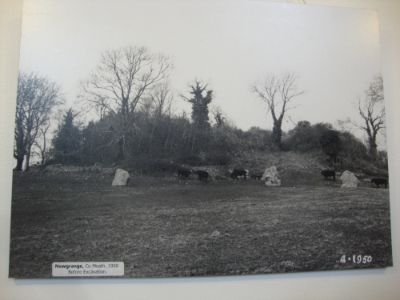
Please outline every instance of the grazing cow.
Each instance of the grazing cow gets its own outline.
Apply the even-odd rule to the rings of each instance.
[[[239,179],[237,178],[244,177],[242,178],[247,179],[249,172],[248,170],[244,169],[234,169],[231,174],[231,178],[234,179]]]
[[[192,172],[192,170],[182,167],[179,167],[177,173],[178,171],[178,178],[181,179],[188,179]]]
[[[321,171],[321,175],[325,177],[324,178],[325,180],[329,178],[330,177],[332,177],[333,181],[336,181],[336,174],[335,170],[332,170],[326,169]]]
[[[200,170],[196,170],[195,172],[198,176],[199,181],[206,182],[207,182],[209,177],[209,173],[206,171]]]
[[[256,180],[261,180],[263,174],[261,173],[254,173],[256,174],[251,174],[250,178]]]
[[[377,189],[378,188],[382,185],[384,185],[386,189],[388,185],[388,179],[386,178],[372,178],[371,181],[371,183],[376,185]]]

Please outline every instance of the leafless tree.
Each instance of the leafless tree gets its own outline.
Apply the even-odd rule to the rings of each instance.
[[[158,85],[154,88],[152,94],[151,93],[152,102],[154,105],[154,113],[157,118],[161,117],[163,115],[170,115],[172,107],[173,97],[172,93],[169,86],[168,82],[165,81]]]
[[[165,122],[172,114],[171,110],[172,110],[173,95],[170,89],[168,81],[165,80],[154,86],[150,92],[150,96],[145,99],[143,104],[141,110],[145,115],[148,119],[148,124],[151,128],[148,136],[148,149],[149,153],[153,153],[153,151],[157,151],[159,146],[157,143],[153,143],[156,132],[160,130],[161,127],[166,126],[168,131],[170,130],[171,124],[170,122]],[[162,129],[165,130],[166,128]]]
[[[134,113],[141,102],[147,96],[149,91],[157,84],[164,80],[168,75],[169,70],[172,66],[169,58],[162,55],[151,54],[148,49],[143,47],[126,47],[104,52],[101,56],[100,62],[88,80],[84,83],[82,97],[97,109],[101,116],[108,113],[119,114],[121,119],[121,127],[117,137],[117,141],[120,146],[120,151],[119,158],[123,160],[125,153],[125,140],[129,131],[132,130],[134,122]]]
[[[295,97],[302,95],[304,91],[299,90],[296,85],[297,77],[294,73],[287,73],[280,76],[274,75],[269,75],[262,83],[256,83],[251,90],[263,101],[267,104],[268,112],[271,113],[273,123],[272,138],[276,146],[281,147],[282,129],[282,123],[287,112],[290,109],[289,104],[293,101]]]
[[[40,158],[40,166],[44,166],[47,160],[48,146],[48,132],[50,128],[51,123],[47,121],[47,124],[45,124],[40,128],[38,136],[34,144],[34,146],[37,150],[38,153],[37,153]]]
[[[16,170],[21,171],[25,162],[26,169],[29,169],[32,147],[36,142],[41,133],[50,123],[50,117],[54,108],[62,103],[59,87],[53,82],[51,82],[45,78],[32,73],[30,74],[20,73],[18,83],[17,100],[15,124],[15,139],[14,156],[17,161]]]
[[[211,110],[211,112],[213,116],[215,124],[216,127],[219,128],[223,127],[225,125],[226,121],[227,118],[222,110],[219,106],[214,106]]]
[[[363,125],[359,126],[359,127],[366,132],[368,141],[369,154],[372,159],[376,160],[378,155],[377,146],[377,138],[378,134],[385,126],[385,110],[384,105],[383,84],[383,80],[381,76],[377,76],[370,84],[365,94],[365,97],[363,101],[360,100],[358,105],[359,113],[363,121]]]

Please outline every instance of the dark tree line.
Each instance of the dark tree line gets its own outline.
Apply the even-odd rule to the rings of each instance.
[[[377,172],[373,168],[387,169],[387,159],[386,152],[379,151],[377,159],[371,158],[368,145],[366,145],[351,133],[347,131],[341,131],[334,129],[332,125],[328,123],[323,123],[311,124],[307,121],[300,121],[295,127],[286,134],[283,143],[284,150],[293,150],[299,152],[314,152],[319,151],[325,155],[328,166],[333,169],[346,169],[364,171]]]
[[[272,132],[255,127],[245,131],[226,124],[221,126],[216,122],[208,127],[206,137],[208,141],[204,144],[199,144],[196,149],[193,143],[193,139],[198,139],[198,128],[191,119],[184,115],[164,115],[160,119],[155,112],[144,110],[138,110],[135,114],[137,130],[128,138],[137,141],[126,149],[126,158],[123,162],[118,160],[118,151],[119,145],[112,142],[114,134],[113,124],[118,122],[118,115],[108,115],[99,120],[80,128],[73,122],[74,114],[69,110],[65,115],[53,141],[53,150],[51,154],[54,162],[68,164],[91,165],[97,163],[112,165],[116,163],[122,164],[140,171],[151,173],[163,169],[167,170],[171,163],[195,165],[226,165],[235,162],[236,158],[253,153],[276,151]],[[307,121],[301,121],[289,132],[283,133],[282,142],[282,151],[292,151],[319,154],[326,157],[326,164],[333,169],[361,169],[367,167],[370,158],[368,148],[357,138],[349,132],[336,130],[330,123],[311,124]],[[383,161],[379,164],[375,163],[378,167],[385,167]]]
[[[166,89],[156,90],[131,116],[133,121],[130,125],[135,129],[126,132],[126,140],[136,141],[125,145],[125,156],[122,161],[119,156],[120,146],[115,138],[119,133],[118,127],[120,124],[121,112],[114,112],[104,113],[99,120],[90,122],[87,126],[78,126],[74,120],[75,115],[71,109],[67,111],[53,139],[53,148],[51,155],[53,162],[89,165],[96,163],[115,164],[122,164],[144,170],[150,170],[163,167],[172,161],[177,163],[194,165],[211,164],[225,165],[231,162],[233,158],[241,153],[252,151],[262,151],[268,149],[267,145],[271,144],[271,135],[269,131],[256,128],[252,128],[245,132],[228,124],[225,120],[224,114],[220,108],[214,109],[214,123],[210,119],[210,106],[213,100],[212,90],[207,89],[207,85],[195,80],[190,87],[187,96],[182,95],[183,99],[192,105],[190,118],[185,114],[172,114],[169,108],[171,99],[161,95],[160,93],[167,95]]]
[[[104,52],[98,65],[83,85],[80,101],[98,111],[99,119],[84,126],[77,121],[77,113],[72,109],[65,111],[50,141],[49,136],[52,115],[57,107],[62,103],[58,86],[45,78],[32,74],[21,74],[19,79],[16,118],[14,155],[17,161],[17,170],[22,170],[24,163],[27,167],[34,152],[39,155],[41,164],[54,163],[88,165],[98,163],[126,165],[145,170],[160,167],[167,167],[170,162],[193,165],[210,164],[229,164],[242,155],[254,151],[318,151],[327,156],[330,165],[334,167],[343,161],[370,160],[377,161],[378,157],[376,138],[383,125],[384,111],[382,107],[383,95],[381,77],[374,80],[367,91],[365,100],[359,104],[359,112],[364,122],[363,128],[368,136],[368,148],[349,132],[337,131],[329,124],[320,123],[312,125],[307,121],[300,121],[296,127],[286,133],[282,129],[282,124],[294,100],[304,92],[297,88],[297,77],[293,74],[271,75],[264,82],[254,85],[252,91],[267,104],[268,113],[272,118],[272,131],[254,127],[246,131],[241,130],[230,124],[221,108],[214,106],[215,94],[206,83],[196,80],[189,86],[189,90],[182,94],[179,101],[185,101],[191,105],[191,115],[173,113],[173,98],[168,79],[172,64],[168,57],[150,52],[147,48],[127,47]]]

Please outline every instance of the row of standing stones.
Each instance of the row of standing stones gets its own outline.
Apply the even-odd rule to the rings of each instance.
[[[261,179],[265,184],[267,186],[281,186],[281,181],[279,177],[279,174],[276,167],[272,166],[273,167],[266,168]],[[358,187],[359,181],[357,177],[351,172],[346,170],[342,174],[340,178],[342,182],[341,188],[354,188]],[[112,184],[112,186],[127,186],[130,176],[128,172],[120,168],[116,170]]]

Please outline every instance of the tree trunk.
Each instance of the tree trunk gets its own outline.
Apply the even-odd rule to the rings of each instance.
[[[30,167],[30,161],[31,153],[29,150],[28,153],[26,155],[25,166],[25,170],[23,171],[28,171]]]
[[[118,150],[117,161],[123,161],[125,158],[125,141],[124,137],[121,137],[118,142]]]
[[[153,152],[154,147],[153,144],[153,140],[154,136],[157,126],[154,122],[152,128],[149,139],[148,140],[148,153],[151,155]],[[157,149],[160,150],[162,151],[162,149]]]
[[[43,167],[45,165],[46,161],[46,153],[47,147],[46,134],[49,127],[47,127],[43,132],[42,130],[43,134],[43,146],[41,150],[41,166]]]
[[[22,157],[17,157],[17,164],[15,168],[16,171],[22,171],[24,159],[23,155]]]
[[[281,123],[277,122],[274,122],[272,133],[272,140],[274,144],[274,145],[278,147],[278,149],[281,149],[282,145],[281,142],[282,134]]]
[[[46,153],[43,151],[41,154],[41,166],[44,166],[46,163]]]
[[[375,141],[376,140],[370,139],[369,140],[369,152],[370,158],[374,161],[376,161],[378,156],[377,145]]]

